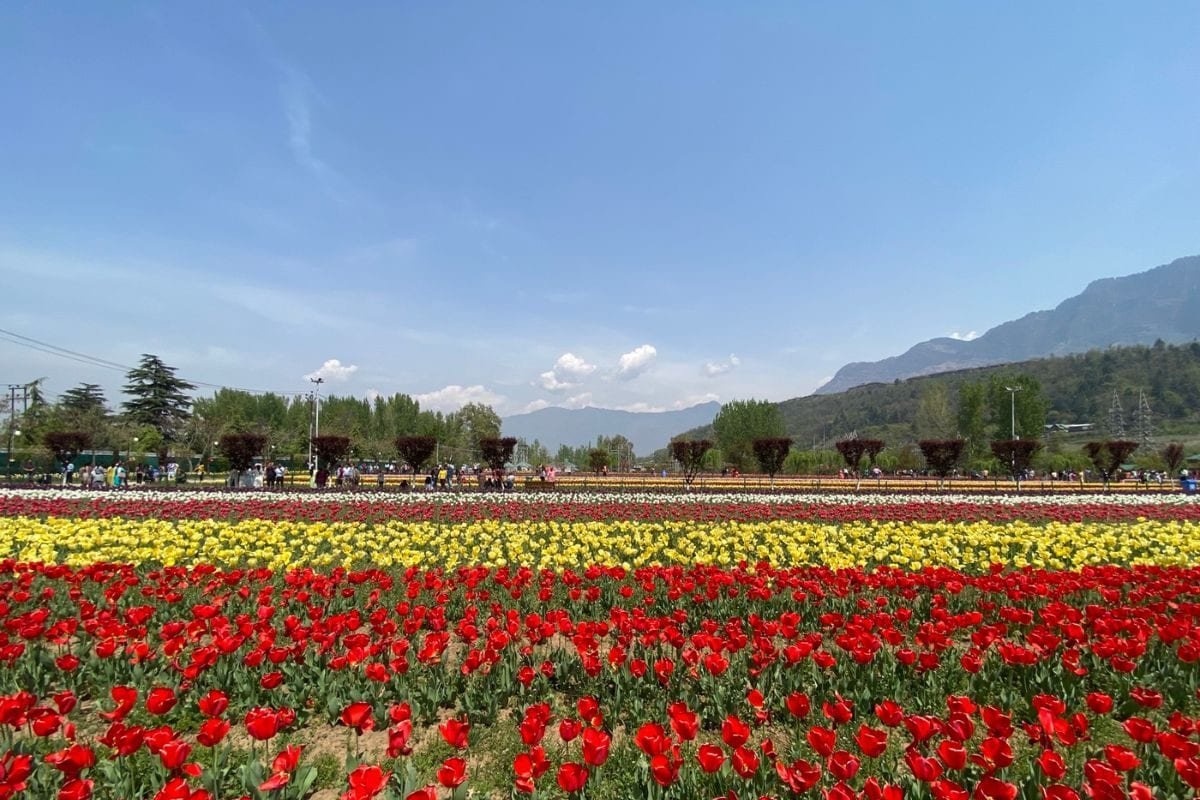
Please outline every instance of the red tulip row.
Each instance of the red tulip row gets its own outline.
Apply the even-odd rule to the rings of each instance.
[[[184,519],[382,522],[391,520],[459,523],[490,519],[521,521],[593,521],[626,520],[649,521],[676,520],[702,522],[799,520],[835,523],[869,520],[908,522],[1032,521],[1041,522],[1131,521],[1138,519],[1200,521],[1200,504],[1132,503],[1091,502],[1087,503],[1021,505],[991,502],[933,502],[918,499],[870,504],[794,502],[667,503],[630,500],[606,501],[440,503],[435,501],[391,502],[385,500],[337,501],[239,499],[235,496],[178,500],[102,496],[90,500],[61,498],[50,495],[0,496],[0,517],[68,517],[82,519],[120,518],[177,520]]]
[[[191,569],[97,565],[81,569],[0,561],[0,798],[303,798],[317,788],[309,739],[334,724],[350,741],[339,792],[350,800],[500,793],[582,796],[607,785],[617,797],[790,797],[820,791],[830,798],[1180,797],[1200,785],[1200,568],[1104,567],[1077,573],[996,569],[976,576],[939,568],[922,571],[683,567],[540,572],[524,568],[346,572]],[[470,766],[498,758],[504,752],[503,774]],[[494,745],[519,738],[518,753]],[[434,745],[422,732],[438,725]]]

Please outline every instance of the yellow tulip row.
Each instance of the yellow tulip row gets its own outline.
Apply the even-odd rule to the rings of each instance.
[[[485,521],[450,525],[427,522],[351,523],[189,520],[181,521],[0,517],[0,558],[84,566],[96,562],[243,565],[283,568],[301,566],[312,567],[522,565],[559,570],[593,564],[633,567],[667,564],[731,564],[763,561],[780,566],[813,565],[844,568],[884,564],[911,570],[934,564],[968,571],[985,570],[990,563],[1069,570],[1097,564],[1190,565],[1200,563],[1200,522],[1154,521],[1031,524],[1027,522],[922,523],[870,521],[833,524],[799,521],[697,523],[684,521],[526,522]]]

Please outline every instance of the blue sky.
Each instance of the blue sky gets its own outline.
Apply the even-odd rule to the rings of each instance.
[[[845,362],[892,356],[933,335],[968,335],[1077,293],[1092,279],[1140,271],[1200,250],[1200,4],[1181,3],[608,3],[214,4],[6,3],[0,10],[0,285],[0,327],[122,364],[153,351],[198,381],[299,392],[319,369],[337,394],[406,391],[443,410],[474,398],[509,414],[547,404],[654,409],[747,397],[782,399],[810,392]],[[106,384],[114,400],[122,375],[0,342],[0,380],[19,382],[45,375],[52,394],[83,380]]]

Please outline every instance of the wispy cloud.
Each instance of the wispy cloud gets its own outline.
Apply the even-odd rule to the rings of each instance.
[[[741,361],[736,355],[732,354],[726,360],[715,362],[706,362],[702,369],[704,376],[712,378],[729,372],[740,365]]]
[[[441,389],[426,393],[418,394],[414,397],[423,408],[434,410],[448,412],[456,410],[469,403],[479,403],[495,406],[504,402],[506,398],[487,389],[481,385],[464,386],[458,385],[447,385]]]
[[[980,334],[976,331],[972,330],[965,333],[961,333],[956,331],[948,334],[949,338],[961,341],[971,341],[979,337]]]
[[[340,204],[348,201],[344,180],[338,172],[314,153],[313,144],[312,102],[314,95],[311,83],[303,73],[294,67],[283,66],[285,78],[281,86],[281,90],[288,127],[288,145],[296,163],[315,177],[329,197]]]

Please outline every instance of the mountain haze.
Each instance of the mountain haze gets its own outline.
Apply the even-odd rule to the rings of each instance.
[[[655,412],[634,412],[596,408],[569,409],[552,407],[504,418],[502,422],[502,435],[523,438],[529,443],[536,439],[552,453],[561,445],[578,446],[594,441],[599,436],[623,435],[632,442],[636,454],[644,455],[661,448],[665,448],[671,437],[680,431],[710,424],[720,408],[719,402],[708,402],[677,411]]]
[[[869,383],[885,383],[924,375],[1082,352],[1114,345],[1150,344],[1159,339],[1169,343],[1189,342],[1200,336],[1200,256],[1189,256],[1138,274],[1094,281],[1080,294],[1064,301],[1052,310],[1037,311],[994,327],[971,342],[943,337],[921,342],[900,355],[873,362],[856,362],[845,365],[814,394],[831,394]]]

